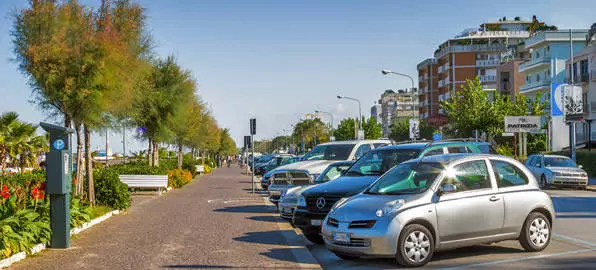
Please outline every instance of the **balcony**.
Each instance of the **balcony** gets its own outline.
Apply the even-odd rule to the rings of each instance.
[[[540,67],[545,67],[550,65],[551,60],[550,56],[544,56],[546,57],[535,58],[520,64],[518,70],[520,72],[524,72],[528,70]]]
[[[500,60],[494,59],[491,59],[487,60],[476,60],[476,66],[479,67],[492,67],[500,65]]]
[[[488,52],[493,51],[497,52],[506,51],[506,44],[484,44],[482,45],[453,45],[445,47],[440,50],[434,54],[435,58],[440,58],[448,53],[463,52]]]
[[[550,88],[551,81],[550,78],[546,78],[546,79],[539,81],[530,82],[526,82],[526,84],[520,87],[520,93],[522,94],[526,94],[535,91],[541,90],[545,88]]]
[[[480,75],[480,81],[483,82],[492,82],[496,81],[496,75]]]

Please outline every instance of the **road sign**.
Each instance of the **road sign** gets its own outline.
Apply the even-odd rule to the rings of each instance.
[[[256,120],[257,119],[254,118],[250,119],[250,133],[251,135],[255,135],[256,133]]]
[[[514,133],[510,132],[506,132],[502,133],[502,136],[505,137],[510,137],[514,136]]]
[[[441,139],[441,134],[439,133],[434,133],[433,136],[433,141],[440,141]]]
[[[364,140],[364,130],[358,130],[358,140]]]
[[[539,132],[541,129],[541,116],[505,116],[505,123],[504,132]]]
[[[419,123],[418,119],[410,119],[409,122],[409,138],[411,139],[415,139],[419,137]]]

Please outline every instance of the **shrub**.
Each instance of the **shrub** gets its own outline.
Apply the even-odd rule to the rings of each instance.
[[[108,168],[115,171],[119,174],[145,175],[166,175],[169,170],[165,164],[161,163],[159,167],[153,167],[149,166],[147,162],[140,161],[138,162],[125,163],[111,166]]]
[[[213,169],[212,167],[206,164],[204,166],[205,173],[211,173]]]
[[[168,173],[168,186],[174,188],[179,188],[189,183],[192,179],[192,175],[189,171],[185,170],[176,169],[172,170]]]
[[[115,209],[125,209],[129,207],[131,202],[131,195],[126,184],[122,183],[119,178],[119,171],[110,167],[94,171],[95,177],[95,191],[97,203],[111,207]]]

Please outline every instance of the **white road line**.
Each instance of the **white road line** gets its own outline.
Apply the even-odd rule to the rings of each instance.
[[[596,251],[596,249],[580,249],[582,250],[577,250],[558,253],[546,254],[528,257],[519,258],[515,259],[500,260],[482,263],[479,263],[459,266],[446,268],[441,269],[464,269],[478,267],[493,265],[507,263],[512,263],[524,261],[531,260],[546,258],[558,256],[568,255],[587,252]]]
[[[594,247],[596,247],[596,243],[594,243],[579,239],[571,237],[558,234],[552,234],[552,236],[566,240],[572,242],[580,243],[586,245]]]

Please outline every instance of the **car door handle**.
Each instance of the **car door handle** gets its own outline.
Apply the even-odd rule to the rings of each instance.
[[[489,200],[494,202],[495,201],[501,200],[500,199],[500,198],[496,196],[493,196],[489,198]]]

